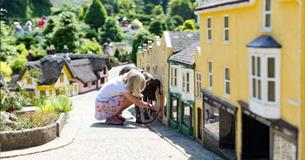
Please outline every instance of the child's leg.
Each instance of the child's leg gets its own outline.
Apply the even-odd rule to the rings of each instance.
[[[120,110],[115,114],[117,115],[121,115],[123,111],[129,107],[131,104],[132,106],[132,102],[130,101],[126,98],[125,98],[123,103],[120,108]]]

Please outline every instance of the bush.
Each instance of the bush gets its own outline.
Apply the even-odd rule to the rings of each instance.
[[[11,75],[12,75],[12,70],[9,65],[5,62],[0,61],[0,71],[6,79],[7,80],[9,80]]]
[[[16,43],[17,45],[22,44],[24,44],[26,48],[26,49],[30,49],[31,45],[36,45],[38,42],[37,37],[36,39],[33,35],[29,35],[27,34],[21,37],[17,38]]]
[[[30,128],[41,127],[48,125],[56,121],[57,117],[58,117],[56,114],[52,113],[46,114],[38,112],[29,112],[24,114],[23,114],[19,116],[17,120],[17,124],[15,130],[30,129]]]
[[[26,104],[26,100],[19,92],[11,91],[5,89],[1,89],[0,98],[0,111],[9,111],[11,112],[17,110],[21,110],[24,105]]]
[[[72,103],[71,99],[68,96],[62,95],[58,96],[57,96],[53,102],[54,109],[56,113],[68,112],[72,110]]]
[[[39,106],[38,105],[37,112],[38,112],[46,114],[50,113],[54,113],[58,114],[64,112],[68,112],[72,110],[72,102],[68,96],[64,95],[60,95],[54,98],[49,98],[43,105]]]
[[[90,52],[91,52],[95,54],[103,54],[103,51],[101,45],[94,39],[92,40],[85,40],[85,42],[81,45],[80,49],[80,53],[82,53],[86,54]]]

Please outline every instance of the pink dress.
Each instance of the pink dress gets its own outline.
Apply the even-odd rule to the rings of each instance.
[[[95,110],[95,118],[98,120],[104,120],[111,117],[116,114],[117,114],[125,100],[125,97],[122,95],[129,92],[125,83],[123,82],[122,77],[118,77],[113,79],[112,79],[103,85],[96,97]]]

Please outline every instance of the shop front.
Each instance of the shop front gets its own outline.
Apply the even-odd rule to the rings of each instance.
[[[222,156],[222,157],[230,159],[235,159],[235,139],[236,139],[235,135],[236,125],[235,126],[236,120],[236,115],[237,107],[219,98],[205,90],[202,90],[203,96],[204,123],[203,134],[203,142],[206,147]]]

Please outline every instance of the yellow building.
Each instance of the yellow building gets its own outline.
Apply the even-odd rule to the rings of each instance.
[[[249,159],[296,159],[301,160],[305,159],[304,146],[305,123],[304,94],[304,27],[304,0],[212,0],[204,2],[195,10],[200,19],[201,53],[196,54],[196,71],[202,75],[202,102],[196,99],[196,106],[201,113],[195,113],[198,126],[203,122],[203,133],[196,127],[196,136],[202,135],[203,144],[226,158]],[[203,117],[202,122],[198,122],[199,116]]]
[[[164,96],[168,98],[169,82],[168,78],[169,76],[169,69],[168,58],[172,55],[180,51],[195,41],[193,40],[199,37],[198,33],[190,32],[176,32],[164,31],[162,38],[156,37],[153,42],[149,42],[145,44],[138,49],[140,49],[137,55],[137,67],[142,69],[150,73],[155,77],[159,79],[162,83],[164,92]],[[163,116],[163,122],[167,125],[168,121],[167,117],[169,110],[164,106],[165,111],[163,111],[164,115]],[[167,104],[167,99],[165,98],[165,104]]]

